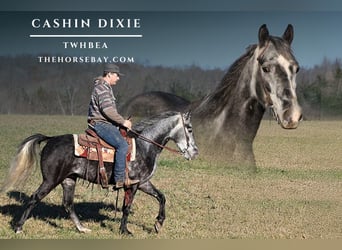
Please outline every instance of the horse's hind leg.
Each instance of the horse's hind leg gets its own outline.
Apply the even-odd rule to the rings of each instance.
[[[68,178],[67,178],[62,182],[63,192],[63,205],[65,209],[76,226],[78,230],[79,231],[84,233],[88,232],[92,231],[91,230],[83,226],[75,212],[74,207],[74,203],[73,203],[75,188],[76,183],[76,179]]]
[[[51,184],[45,180],[39,187],[32,195],[26,205],[25,208],[24,212],[21,217],[19,221],[16,225],[14,229],[16,233],[18,233],[22,232],[22,227],[25,222],[28,218],[31,212],[38,202],[42,200],[46,195],[50,193],[50,191],[56,187],[56,183]]]
[[[166,200],[164,194],[157,189],[152,183],[148,181],[149,182],[144,183],[141,185],[139,187],[140,190],[154,197],[158,200],[159,204],[159,212],[157,218],[156,216],[156,221],[154,227],[156,232],[159,233],[162,227],[163,223],[165,219],[165,206]]]

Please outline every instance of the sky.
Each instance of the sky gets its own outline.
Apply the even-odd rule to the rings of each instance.
[[[217,5],[206,7],[203,0],[199,0],[197,5],[182,4],[184,8],[168,6],[160,7],[153,5],[135,5],[129,6],[123,5],[119,8],[91,8],[86,4],[82,7],[75,5],[65,8],[52,5],[46,6],[39,4],[36,0],[36,4],[20,5],[20,8],[11,5],[3,6],[0,13],[0,28],[2,32],[1,40],[0,55],[10,55],[31,54],[37,57],[47,54],[53,56],[60,55],[69,56],[76,55],[80,56],[133,58],[135,62],[157,65],[176,67],[195,65],[205,68],[226,68],[243,53],[249,45],[257,43],[258,39],[258,29],[263,23],[267,24],[271,35],[281,36],[290,22],[294,27],[294,39],[292,46],[294,54],[301,66],[309,68],[321,63],[324,58],[333,60],[342,58],[342,34],[340,26],[342,22],[342,9],[335,6],[331,9],[326,8],[327,4],[321,9],[318,1],[311,1],[311,5],[306,6],[297,4],[295,9],[289,5],[262,6],[250,5],[234,5],[229,7],[225,5],[221,8]],[[94,23],[90,28],[54,29],[40,28],[36,29],[32,27],[32,20],[37,18],[41,20],[59,18],[83,19],[90,18]],[[115,38],[31,38],[31,34],[128,34],[139,35],[142,37]],[[111,19],[139,19],[139,28],[121,29],[105,28],[99,29],[95,23],[98,19]],[[76,49],[66,48],[64,42],[98,42],[104,49]],[[292,0],[286,2],[291,5]]]

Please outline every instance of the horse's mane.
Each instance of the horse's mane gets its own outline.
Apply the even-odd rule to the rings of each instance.
[[[206,96],[199,106],[196,112],[205,115],[214,115],[219,114],[222,110],[228,103],[234,94],[233,92],[236,87],[239,78],[240,78],[242,71],[248,60],[252,57],[257,46],[256,44],[247,47],[246,52],[235,61],[229,68],[227,72],[222,79],[220,83],[215,89],[215,90]]]
[[[161,113],[148,118],[146,118],[142,120],[137,123],[132,127],[134,131],[140,133],[147,128],[152,126],[156,124],[158,122],[162,120],[179,114],[179,112],[175,111],[167,111],[162,113]]]

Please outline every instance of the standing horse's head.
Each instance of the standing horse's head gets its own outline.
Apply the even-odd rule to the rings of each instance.
[[[265,106],[269,106],[273,111],[276,118],[281,126],[286,129],[293,129],[297,127],[302,117],[301,110],[297,100],[296,89],[296,75],[299,69],[298,63],[292,53],[290,45],[293,39],[293,26],[289,24],[282,37],[276,37],[270,36],[266,25],[262,25],[259,30],[259,43],[256,52],[256,57],[258,68],[256,73],[258,76],[258,80],[261,84],[264,98]]]
[[[198,154],[198,148],[195,141],[192,126],[191,119],[191,115],[190,111],[185,113],[181,114],[177,124],[171,133],[170,137],[172,138],[177,145],[179,149],[184,157],[189,160],[194,159]]]

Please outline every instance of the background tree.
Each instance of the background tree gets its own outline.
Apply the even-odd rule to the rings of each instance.
[[[19,55],[17,56],[1,56],[0,65],[0,114],[51,114],[74,115],[86,116],[94,78],[102,73],[103,64],[95,64],[39,63],[33,55]],[[152,66],[136,63],[134,64],[120,64],[120,68],[125,74],[115,88],[115,93],[119,104],[123,104],[135,95],[150,91],[163,91],[178,95],[190,101],[194,101],[204,96],[213,90],[221,80],[227,69],[204,69],[194,65],[183,67],[174,67]],[[297,77],[297,89],[299,101],[302,106],[305,119],[321,119],[342,118],[342,66],[340,58],[332,61],[325,58],[322,63],[311,68],[302,68]]]

